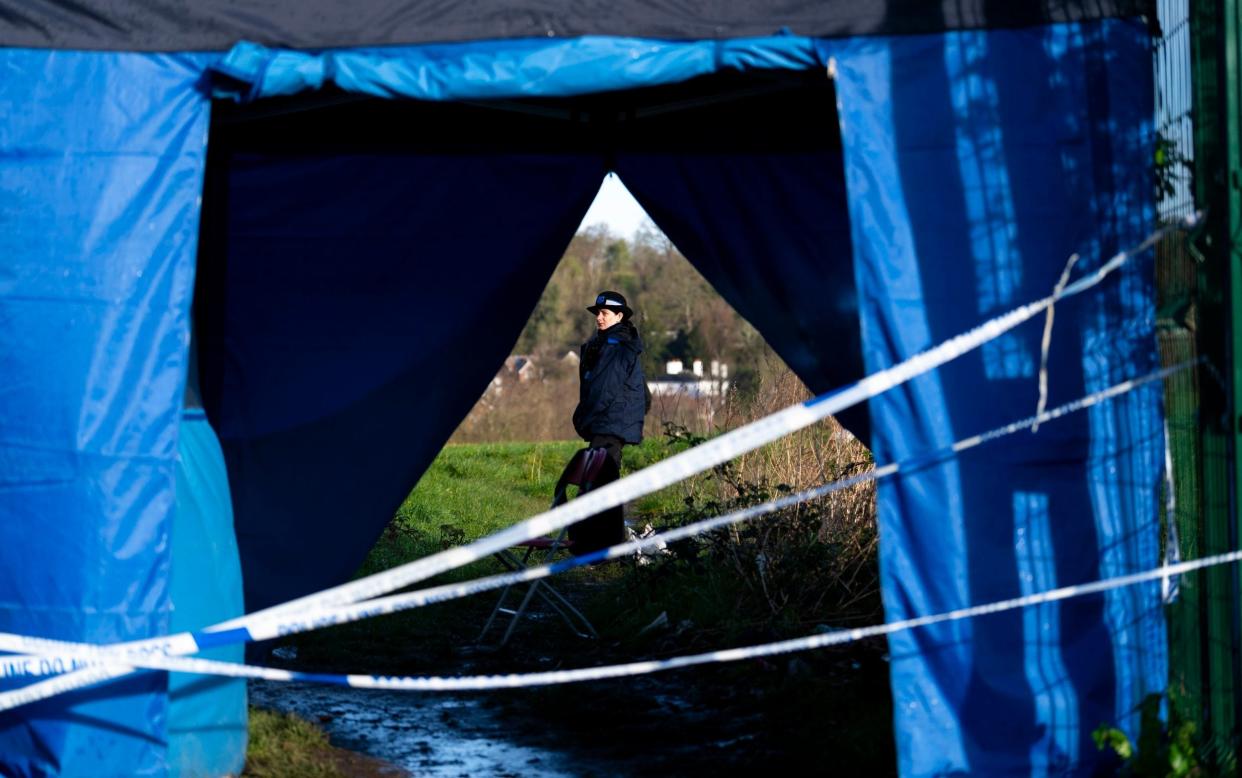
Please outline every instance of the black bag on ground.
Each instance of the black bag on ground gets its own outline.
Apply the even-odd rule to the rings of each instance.
[[[577,486],[579,495],[617,480],[619,476],[618,469],[605,448],[584,448],[575,453],[568,463],[556,485],[553,503],[553,507],[565,503],[569,498],[569,487]],[[622,506],[616,506],[575,523],[568,528],[568,537],[571,542],[570,551],[576,555],[593,552],[623,542],[624,538],[624,520]]]

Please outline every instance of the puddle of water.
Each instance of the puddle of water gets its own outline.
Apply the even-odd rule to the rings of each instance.
[[[504,739],[505,725],[482,704],[482,698],[364,690],[311,684],[250,681],[249,692],[252,705],[293,713],[321,725],[335,745],[376,757],[418,775],[513,775],[567,778],[578,774],[561,754],[511,743]]]

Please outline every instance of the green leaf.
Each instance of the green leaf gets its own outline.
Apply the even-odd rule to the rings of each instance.
[[[1177,743],[1172,743],[1169,749],[1169,758],[1170,774],[1174,776],[1186,776],[1194,765],[1192,760],[1185,755]]]
[[[1110,747],[1121,758],[1127,760],[1133,756],[1133,747],[1128,737],[1119,729],[1102,724],[1092,734],[1093,739],[1100,751]]]

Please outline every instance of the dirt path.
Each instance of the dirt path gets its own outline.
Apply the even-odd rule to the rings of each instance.
[[[415,775],[458,776],[502,775],[537,775],[552,778],[599,775],[640,775],[655,771],[670,775],[669,767],[677,764],[688,770],[716,761],[710,754],[741,746],[753,738],[740,731],[748,721],[736,718],[705,728],[713,713],[695,710],[686,700],[664,696],[649,697],[626,712],[637,717],[623,725],[598,715],[569,725],[532,715],[521,697],[500,702],[486,696],[415,695],[308,685],[258,684],[252,687],[252,703],[294,713],[322,725],[336,746],[372,756]]]
[[[799,657],[744,667],[695,669],[596,684],[463,695],[371,691],[303,684],[251,684],[252,704],[296,713],[323,726],[336,746],[367,754],[417,775],[454,776],[501,775],[526,776],[737,775],[778,770],[800,774],[825,772],[830,766],[856,774],[882,775],[893,772],[885,666],[876,650],[810,659]],[[458,672],[478,672],[467,659]]]
[[[559,755],[509,742],[510,728],[477,697],[447,697],[357,690],[308,684],[280,684],[257,682],[250,687],[252,704],[298,715],[322,726],[335,746],[372,756],[414,775],[468,776],[513,774],[518,775],[572,776],[577,774]]]
[[[886,775],[894,772],[892,714],[884,642],[871,642],[769,659],[692,668],[625,679],[539,688],[463,694],[382,692],[301,684],[251,684],[252,704],[293,713],[324,726],[334,745],[373,756],[419,776],[509,775],[532,776],[746,775],[761,773]],[[535,610],[503,649],[483,649],[476,642],[495,598],[478,597],[297,636],[268,662],[308,671],[410,675],[472,675],[537,671],[593,666],[696,653],[724,646],[767,642],[774,636],[764,625],[740,634],[665,626],[641,638],[582,640],[552,616]],[[584,576],[563,589],[581,604],[601,585]]]

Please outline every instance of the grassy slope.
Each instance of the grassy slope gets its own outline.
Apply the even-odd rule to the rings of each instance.
[[[360,576],[380,571],[486,536],[546,510],[556,481],[566,461],[582,444],[575,441],[446,445],[398,510],[394,519],[358,572]],[[730,642],[756,637],[772,626],[781,633],[802,634],[815,627],[818,614],[789,609],[785,624],[774,624],[771,616],[738,607],[746,597],[745,584],[728,565],[662,565],[649,569],[626,570],[614,565],[577,570],[564,574],[577,585],[611,583],[584,605],[605,636],[632,643],[637,632],[664,612],[676,624],[684,620],[697,626],[696,637],[705,643]],[[426,644],[447,646],[465,637],[470,626],[480,626],[496,596],[489,594],[437,605],[351,626],[344,632],[366,635],[366,640],[381,641],[411,628]],[[638,525],[648,516],[658,528],[687,507],[687,494],[713,488],[710,473],[672,486],[627,505],[627,515]],[[684,449],[687,444],[659,438],[625,448],[623,474],[638,470]],[[505,571],[499,563],[489,557],[418,585],[468,580]],[[314,633],[298,641],[321,644]],[[324,635],[338,641],[343,635],[333,630]]]
[[[360,574],[371,574],[457,544],[472,541],[548,509],[554,485],[567,461],[583,444],[575,441],[450,445],[445,447],[398,510],[393,524],[361,568]],[[647,465],[673,452],[662,440],[647,440],[643,444],[625,448],[623,474]],[[675,487],[639,501],[634,507],[637,512],[657,511],[681,499]],[[449,573],[444,580],[464,580],[497,571],[499,567],[489,560]]]
[[[582,444],[572,441],[555,442],[446,445],[397,512],[394,519],[359,570],[359,576],[381,571],[490,534],[546,510],[556,481],[566,461]],[[455,650],[474,641],[498,595],[486,594],[296,636],[289,641],[297,645],[300,659],[322,667],[349,671],[376,666],[366,658],[387,662],[394,656],[409,655],[408,672],[426,672],[421,662],[449,662]],[[668,455],[673,450],[661,440],[651,440],[625,450],[623,472],[630,472]],[[505,571],[499,563],[490,557],[418,584],[414,588],[452,581],[468,580]],[[676,486],[636,503],[634,511],[657,511],[682,500]],[[565,577],[577,581],[597,581],[620,572],[605,567],[570,571]]]

